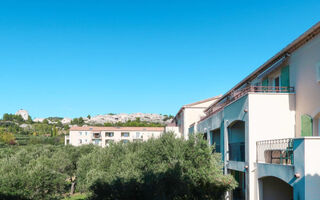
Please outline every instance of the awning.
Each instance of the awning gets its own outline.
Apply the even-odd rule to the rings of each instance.
[[[260,79],[262,79],[269,74],[279,67],[285,60],[286,62],[286,60],[288,56],[284,56],[276,62],[263,72],[259,75],[258,76],[257,78]]]

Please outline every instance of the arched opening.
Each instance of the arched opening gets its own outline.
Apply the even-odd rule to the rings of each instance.
[[[215,152],[221,153],[220,134],[220,128],[210,131],[210,145],[215,145],[214,153]]]
[[[320,136],[320,113],[319,113],[314,117],[313,122],[313,126],[314,134],[312,135],[316,136]]]
[[[262,197],[262,200],[293,200],[293,187],[287,183],[280,179],[275,177],[269,176],[271,177],[266,177],[259,179],[259,187],[260,197]]]
[[[236,121],[234,122],[228,126],[228,134],[229,160],[236,161],[240,161],[244,162],[245,160],[245,122],[243,121]]]

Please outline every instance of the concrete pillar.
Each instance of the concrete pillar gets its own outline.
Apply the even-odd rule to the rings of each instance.
[[[293,185],[294,193],[294,200],[301,200],[318,199],[320,196],[320,189],[319,191],[320,183],[320,166],[319,168],[320,158],[319,154],[320,150],[320,137],[314,137],[308,137],[298,138],[294,139],[294,157],[295,175],[300,177],[295,178]]]
[[[211,141],[211,137],[210,132],[208,129],[206,133],[207,133],[207,141],[210,147],[212,145],[210,141]]]

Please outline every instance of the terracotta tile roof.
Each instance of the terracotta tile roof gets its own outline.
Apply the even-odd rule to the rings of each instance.
[[[104,127],[86,126],[81,127],[77,126],[75,126],[70,128],[70,131],[164,131],[164,127]]]

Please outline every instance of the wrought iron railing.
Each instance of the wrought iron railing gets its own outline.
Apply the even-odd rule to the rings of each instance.
[[[243,142],[238,142],[236,143],[229,143],[229,160],[234,161],[239,161],[244,162],[245,160],[245,143]]]
[[[272,140],[258,141],[257,144],[257,162],[260,163],[283,164],[281,165],[291,165],[294,163],[293,154],[293,139],[289,138],[287,139],[278,139]]]

